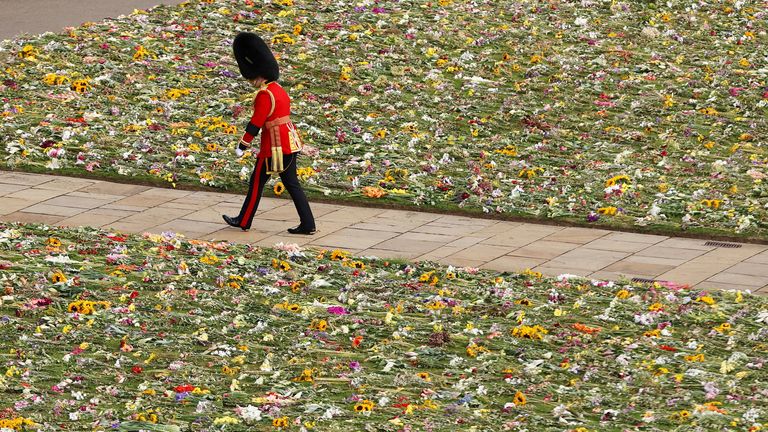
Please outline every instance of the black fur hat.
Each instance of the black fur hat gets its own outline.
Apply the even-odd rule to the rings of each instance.
[[[235,38],[233,42],[233,47],[234,55],[241,73],[246,79],[254,79],[260,76],[269,81],[276,81],[279,77],[279,69],[278,64],[272,52],[265,42],[258,35],[248,32],[241,32]]]

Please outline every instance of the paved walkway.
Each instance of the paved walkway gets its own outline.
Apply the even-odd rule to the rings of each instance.
[[[618,232],[599,229],[563,227],[481,219],[417,212],[342,206],[316,203],[311,205],[319,228],[315,236],[293,236],[284,231],[298,222],[291,200],[264,198],[250,232],[228,227],[221,220],[221,214],[237,215],[244,196],[224,193],[185,191],[54,176],[0,171],[0,221],[36,222],[65,226],[92,226],[132,233],[175,231],[192,238],[246,242],[269,247],[278,242],[294,243],[322,248],[341,248],[361,255],[436,261],[457,266],[467,266],[506,271],[519,271],[529,268],[551,276],[566,273],[614,280],[621,276],[670,281],[694,285],[701,288],[746,289],[768,294],[768,246],[733,243],[731,248],[708,245],[706,240],[700,240]]]
[[[60,32],[67,26],[78,26],[87,21],[101,21],[106,17],[116,17],[123,14],[129,14],[135,9],[146,9],[161,4],[179,4],[183,0],[23,0],[0,0],[0,39],[9,39],[22,34],[35,34],[47,31]]]

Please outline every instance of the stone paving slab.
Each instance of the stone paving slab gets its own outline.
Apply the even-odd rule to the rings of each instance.
[[[512,272],[530,269],[552,276],[564,273],[607,279],[639,277],[688,284],[701,289],[745,289],[768,295],[768,245],[740,244],[738,248],[721,248],[709,245],[703,240],[580,228],[500,221],[430,213],[311,203],[319,232],[312,236],[291,236],[285,230],[298,224],[298,217],[291,200],[263,197],[249,232],[225,226],[221,214],[236,215],[245,196],[215,192],[194,192],[43,175],[0,171],[0,221],[15,221],[67,226],[96,226],[126,232],[159,232],[171,230],[196,238],[271,246],[279,242],[329,249],[338,248],[362,255],[432,261],[459,267],[465,266]]]

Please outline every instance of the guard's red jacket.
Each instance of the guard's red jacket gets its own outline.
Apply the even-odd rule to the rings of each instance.
[[[296,141],[298,134],[289,133],[294,127],[290,120],[290,99],[286,91],[276,82],[271,82],[259,89],[254,100],[254,111],[242,139],[245,144],[250,145],[257,133],[261,128],[261,139],[260,148],[257,156],[263,158],[272,157],[273,153],[272,149],[273,143],[279,143],[284,155],[300,151],[301,143]]]

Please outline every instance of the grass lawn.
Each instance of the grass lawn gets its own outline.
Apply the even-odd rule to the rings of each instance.
[[[293,116],[309,144],[299,166],[307,188],[324,197],[508,216],[572,221],[576,223],[643,228],[658,232],[695,232],[766,240],[768,213],[765,142],[768,99],[764,3],[756,1],[724,2],[534,1],[411,1],[385,2],[276,0],[272,1],[192,0],[179,6],[158,8],[72,29],[0,42],[0,150],[5,168],[157,181],[170,186],[205,185],[228,190],[242,190],[254,160],[235,158],[233,150],[251,113],[253,91],[240,77],[231,54],[231,41],[237,31],[254,31],[267,39],[280,58],[283,84],[293,98]]]
[[[294,245],[279,245],[274,249],[187,240],[170,233],[159,235],[125,235],[88,228],[64,229],[39,225],[0,224],[0,341],[0,426],[13,430],[228,431],[260,430],[387,431],[510,430],[564,431],[757,430],[767,425],[768,300],[743,292],[701,292],[674,285],[643,285],[572,278],[547,279],[535,274],[501,274],[473,269],[353,257],[341,251],[302,250]]]

